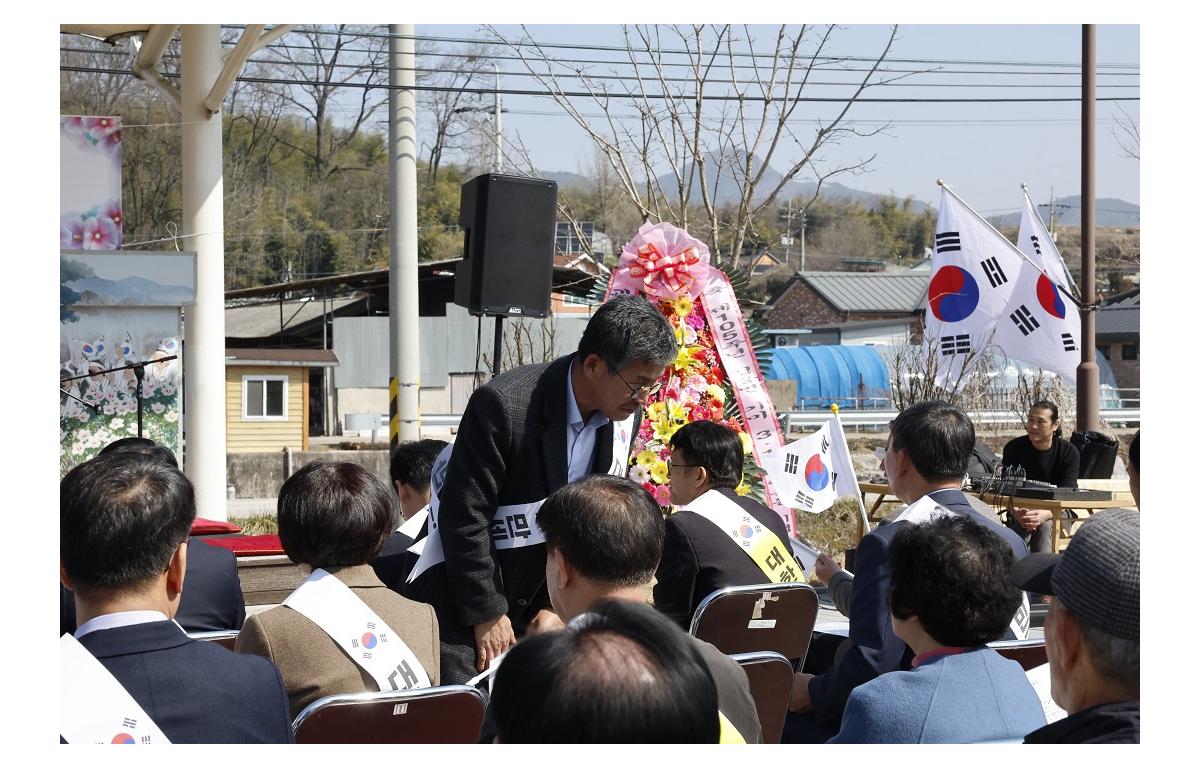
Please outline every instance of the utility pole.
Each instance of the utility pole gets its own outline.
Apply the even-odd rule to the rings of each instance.
[[[1081,325],[1081,360],[1077,370],[1077,431],[1094,431],[1099,429],[1099,374],[1095,356],[1096,287],[1094,214],[1095,192],[1095,25],[1085,24],[1083,28],[1082,50],[1083,54],[1081,164],[1082,172],[1081,213],[1081,286],[1082,290]]]
[[[503,169],[502,141],[501,112],[500,75],[498,63],[494,63],[495,77],[494,106],[495,134],[495,160],[494,165],[496,173],[501,173]]]
[[[806,250],[805,243],[805,235],[807,216],[806,209],[801,209],[800,222],[801,252],[800,269],[801,273],[805,271]]]
[[[1055,207],[1055,202],[1054,189],[1052,185],[1050,192],[1049,232],[1052,242],[1056,243],[1057,241],[1054,225]]]
[[[792,223],[794,214],[792,198],[787,200],[787,207],[784,213],[786,234],[783,239],[783,243],[785,247],[785,264],[790,267],[790,248],[793,237],[793,232]]]

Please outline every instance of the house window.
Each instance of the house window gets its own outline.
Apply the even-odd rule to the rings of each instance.
[[[243,375],[242,420],[286,421],[288,417],[287,412],[287,376]]]
[[[1122,346],[1122,360],[1138,360],[1138,344],[1126,344]]]
[[[1097,345],[1096,348],[1097,353],[1102,356],[1107,360],[1111,359],[1111,355],[1109,345]]]

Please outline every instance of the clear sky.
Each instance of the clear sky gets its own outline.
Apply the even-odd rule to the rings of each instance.
[[[936,179],[943,178],[978,211],[990,213],[1016,209],[1020,200],[1019,183],[1027,183],[1035,202],[1047,202],[1052,189],[1057,197],[1080,193],[1080,102],[1045,102],[1041,103],[901,103],[856,105],[847,116],[868,125],[891,120],[887,133],[849,141],[825,154],[829,162],[854,163],[876,154],[867,174],[840,178],[841,184],[869,191],[909,196],[937,204]],[[899,85],[871,89],[869,96],[903,98],[1079,97],[1080,89],[1081,26],[1077,25],[902,25],[888,59],[936,59],[1034,63],[1040,66],[989,66],[960,63],[914,65],[912,69],[940,66],[943,71],[910,76]],[[546,97],[507,96],[502,124],[508,139],[518,134],[541,170],[578,172],[588,166],[592,154],[590,138],[556,105]],[[1097,29],[1097,96],[1140,96],[1140,37],[1138,25],[1100,25]],[[1140,203],[1139,161],[1124,157],[1108,127],[1117,111],[1116,102],[1097,102],[1096,195]],[[623,45],[622,32],[616,24],[530,25],[529,31],[539,43]],[[849,56],[875,56],[884,48],[889,28],[878,25],[848,25],[836,32],[826,52]],[[479,25],[416,25],[417,35],[483,39]],[[619,56],[610,52],[552,48],[555,57],[598,59]],[[504,76],[501,88],[539,88],[531,77]],[[771,43],[775,27],[753,26],[757,50]],[[829,114],[829,106],[804,103],[796,116],[813,117]],[[797,152],[791,147],[781,148],[772,164],[779,171]],[[1134,119],[1139,120],[1139,101],[1119,102]],[[517,25],[501,25],[497,28],[515,40],[521,33]],[[525,72],[520,61],[504,61],[502,71]],[[1008,72],[1070,72],[1073,63],[1075,74],[996,74],[996,69]],[[844,94],[847,89],[827,87],[813,93],[825,96]],[[812,124],[801,124],[802,137],[814,131]],[[613,71],[612,66],[592,65],[597,73]],[[989,74],[956,74],[953,70],[972,70]],[[459,50],[465,46],[445,43],[442,49]],[[1130,65],[1119,70],[1104,67],[1110,64]],[[664,46],[679,46],[664,36]]]

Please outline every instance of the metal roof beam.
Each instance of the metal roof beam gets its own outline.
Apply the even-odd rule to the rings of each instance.
[[[176,108],[182,110],[182,99],[180,89],[165,79],[156,69],[176,30],[178,25],[156,24],[148,27],[144,37],[136,36],[131,37],[131,44],[136,54],[131,69],[133,75],[153,85],[170,98]]]
[[[204,105],[211,115],[219,112],[224,98],[243,66],[252,54],[288,32],[297,25],[291,24],[277,25],[264,33],[265,24],[251,24],[246,26],[236,45],[228,54],[222,68],[205,101]]]

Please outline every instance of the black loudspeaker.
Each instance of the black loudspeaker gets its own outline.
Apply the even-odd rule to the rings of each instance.
[[[1080,452],[1080,464],[1078,477],[1082,479],[1111,479],[1119,446],[1117,439],[1096,431],[1076,431],[1070,436],[1070,441]]]
[[[545,317],[549,315],[555,238],[557,184],[553,181],[486,173],[465,183],[462,188],[459,222],[465,233],[463,259],[456,269],[455,303],[466,308],[474,315]]]

